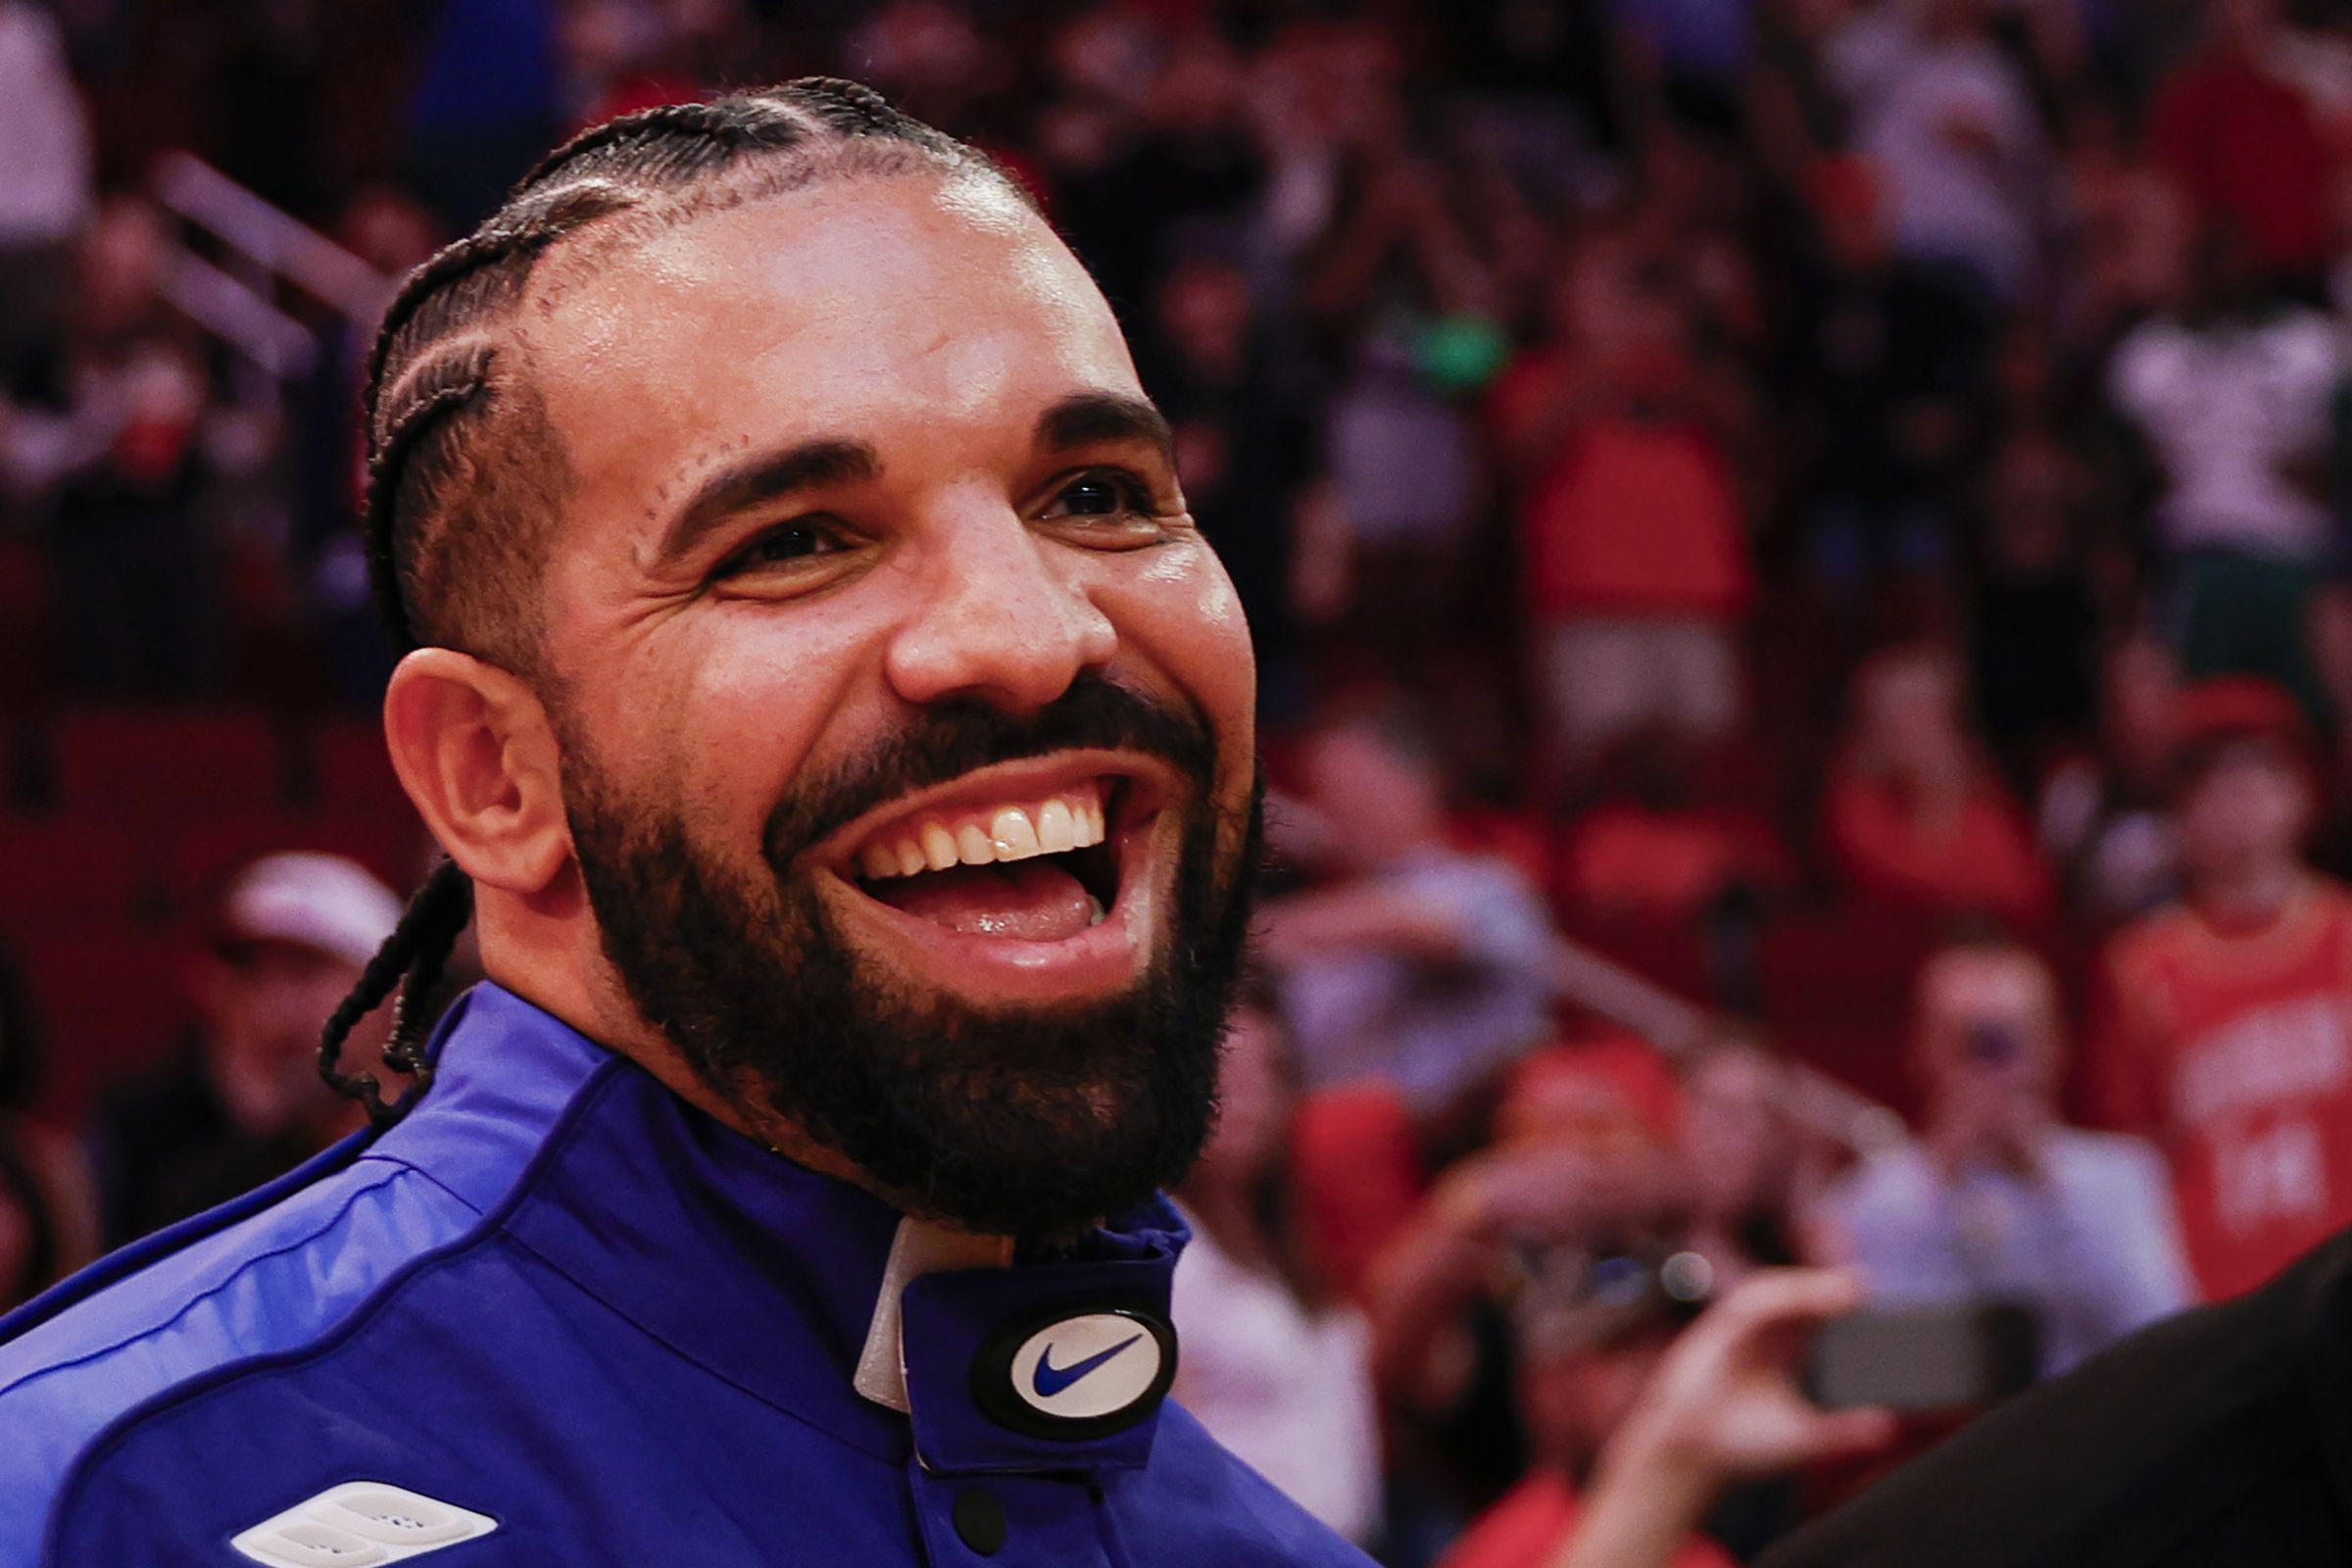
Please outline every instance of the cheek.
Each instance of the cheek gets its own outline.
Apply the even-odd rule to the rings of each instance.
[[[1220,563],[1205,544],[1186,543],[1145,553],[1137,570],[1117,572],[1095,593],[1096,602],[1116,627],[1124,657],[1134,658],[1192,698],[1212,725],[1219,743],[1223,788],[1230,797],[1247,792],[1253,772],[1255,671],[1250,632],[1237,596]]]
[[[712,604],[693,612],[696,619],[609,672],[610,687],[596,704],[606,724],[599,742],[604,765],[626,782],[632,797],[666,802],[687,821],[756,846],[767,814],[824,744],[827,727],[849,721],[849,694],[863,663],[866,638],[835,617],[802,606],[796,613],[771,605]]]

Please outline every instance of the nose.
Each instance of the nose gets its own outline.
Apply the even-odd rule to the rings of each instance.
[[[1115,628],[1085,591],[1076,568],[1075,551],[1037,535],[1001,501],[942,529],[927,563],[920,609],[894,636],[885,661],[888,680],[901,699],[920,707],[956,697],[977,698],[1012,711],[1032,711],[1059,698],[1081,671],[1106,664],[1118,646]]]

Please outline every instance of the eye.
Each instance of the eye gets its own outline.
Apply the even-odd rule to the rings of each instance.
[[[1042,515],[1042,520],[1054,521],[1103,519],[1126,522],[1140,529],[1154,528],[1165,514],[1150,484],[1141,475],[1122,469],[1091,469],[1073,476],[1056,491]]]
[[[826,518],[809,515],[766,528],[715,568],[714,579],[722,579],[764,567],[787,566],[813,559],[840,554],[852,548],[843,528]]]

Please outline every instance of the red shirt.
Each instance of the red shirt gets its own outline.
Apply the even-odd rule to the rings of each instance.
[[[2108,1022],[2089,1065],[2088,1086],[2101,1120],[2153,1137],[2170,1162],[2189,1263],[2210,1298],[2246,1292],[2352,1219],[2352,896],[2333,882],[2315,878],[2278,919],[2251,934],[2224,934],[2186,907],[2162,911],[2116,937],[2108,955]]]
[[[1854,888],[1871,899],[1933,910],[1987,912],[2018,924],[2033,925],[2047,917],[2054,899],[2053,881],[2024,823],[1997,785],[1984,781],[1947,824],[1934,828],[1922,823],[1899,788],[1870,776],[1846,770],[1833,780],[1824,803],[1825,823],[1830,849]]]
[[[1698,422],[1683,418],[1640,419],[1619,413],[1587,417],[1561,433],[1558,448],[1525,499],[1521,518],[1531,609],[1547,616],[1589,613],[1688,616],[1730,621],[1744,608],[1751,591],[1744,512],[1728,464],[1718,445]],[[1501,429],[1523,422],[1570,368],[1562,350],[1535,350],[1504,373],[1493,397],[1493,415]]]
[[[1493,1506],[1476,1518],[1441,1560],[1438,1568],[1540,1568],[1571,1540],[1582,1508],[1573,1488],[1562,1475],[1541,1470],[1524,1479]],[[1673,1560],[1673,1568],[1733,1568],[1733,1560],[1710,1542],[1695,1537],[1685,1543]]]
[[[2244,61],[2213,59],[2187,65],[2165,83],[2151,110],[2150,146],[2157,161],[2205,212],[2236,220],[2260,259],[2286,267],[2308,267],[2324,259],[2328,240],[2327,205],[2331,174],[2328,150],[2309,103],[2293,85]]]

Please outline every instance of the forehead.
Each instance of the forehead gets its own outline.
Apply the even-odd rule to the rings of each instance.
[[[891,462],[891,428],[921,430],[927,443],[972,427],[1028,429],[1038,410],[1076,389],[1136,390],[1136,376],[1114,318],[1084,269],[1039,218],[994,181],[921,173],[835,181],[712,211],[647,232],[586,237],[558,258],[525,313],[522,335],[532,373],[583,492],[610,485],[669,487],[727,451],[822,431],[871,440]]]

